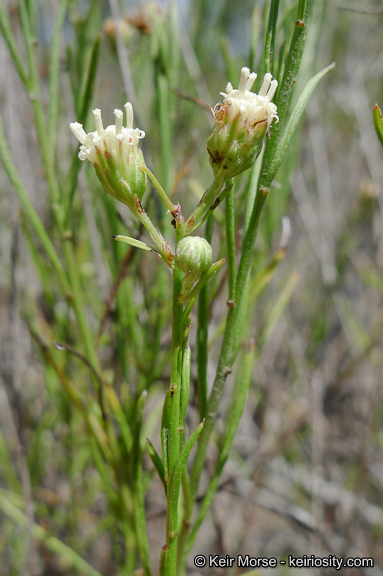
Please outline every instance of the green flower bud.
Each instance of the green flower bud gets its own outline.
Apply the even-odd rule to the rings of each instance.
[[[196,281],[200,275],[208,269],[212,263],[212,248],[208,242],[203,238],[195,236],[188,236],[179,241],[175,256],[175,263],[178,268],[185,273],[185,280],[189,286]]]
[[[210,158],[210,162],[215,175],[222,168],[226,179],[230,179],[251,167],[262,150],[262,145],[265,135],[269,129],[274,118],[278,119],[276,105],[271,102],[278,84],[276,80],[272,80],[272,74],[266,74],[259,95],[250,91],[257,76],[247,68],[242,68],[238,91],[234,90],[230,82],[226,85],[226,93],[221,93],[225,100],[217,104],[212,110],[216,123],[212,134],[207,141],[207,148]]]
[[[115,125],[111,125],[104,129],[100,109],[93,110],[97,131],[86,134],[81,124],[76,122],[70,124],[71,130],[81,144],[79,155],[80,160],[90,160],[94,166],[97,176],[105,191],[118,200],[124,203],[134,210],[134,196],[137,195],[140,201],[145,191],[147,180],[146,174],[139,169],[139,165],[145,165],[145,161],[139,145],[139,140],[145,137],[145,133],[137,128],[133,129],[133,106],[128,102],[125,106],[127,121],[126,129],[122,124],[123,114],[121,110],[115,109],[114,114],[116,118]]]

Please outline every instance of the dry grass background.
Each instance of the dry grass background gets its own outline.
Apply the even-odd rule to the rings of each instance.
[[[373,129],[372,110],[375,101],[383,105],[383,14],[370,11],[367,2],[358,3],[359,12],[337,2],[327,2],[322,12],[322,24],[313,21],[310,50],[314,52],[315,71],[334,60],[337,68],[321,83],[309,106],[300,141],[296,167],[281,206],[279,181],[274,184],[265,221],[266,228],[274,208],[290,218],[292,232],[287,253],[270,286],[258,302],[251,335],[257,341],[267,311],[293,268],[297,274],[297,284],[292,297],[254,371],[252,387],[235,444],[211,512],[202,529],[190,559],[190,574],[224,574],[224,570],[195,570],[192,561],[193,553],[248,554],[254,556],[325,555],[373,557],[374,569],[342,570],[345,575],[383,574],[383,409],[382,386],[383,354],[383,154]],[[28,514],[33,515],[32,500],[43,504],[45,528],[50,529],[50,515],[55,515],[55,530],[66,542],[75,522],[79,536],[84,540],[105,512],[105,502],[92,469],[73,483],[79,487],[74,493],[65,474],[75,475],[75,439],[69,438],[66,425],[51,422],[41,359],[22,315],[31,302],[44,311],[40,282],[20,230],[20,205],[4,174],[0,169],[0,416],[2,429],[23,488]],[[48,215],[44,180],[38,157],[27,99],[14,72],[4,43],[0,40],[1,108],[12,154],[27,190],[43,220]],[[73,574],[42,546],[31,540],[29,563],[18,573],[11,558],[27,541],[16,534],[9,521],[3,518],[1,574],[39,574],[47,576]],[[165,504],[158,481],[154,481],[148,495],[148,524],[155,559],[161,546]],[[104,39],[104,54],[100,66],[97,95],[107,108],[119,82],[117,67]],[[103,574],[115,574],[111,561],[111,544],[106,531],[89,544],[87,559]],[[233,49],[239,61],[242,47],[237,41],[239,25],[227,6],[221,25],[233,36]],[[221,68],[210,79],[208,63],[202,65],[208,89],[215,95],[225,82]],[[96,280],[104,296],[109,292],[110,278],[101,265]],[[63,152],[68,145],[67,109],[62,120]],[[223,305],[220,300],[212,310],[212,327],[219,321]],[[34,464],[43,468],[39,485],[33,485]],[[84,182],[80,183],[86,206],[92,203]],[[319,569],[296,570],[302,576],[322,573]],[[209,373],[214,373],[216,347],[212,348]],[[33,454],[36,429],[41,435],[37,454]],[[45,559],[45,572],[39,572],[37,557]],[[206,467],[211,468],[215,453],[212,448]],[[275,233],[271,249],[277,249],[279,238]],[[67,514],[66,509],[78,505],[78,511]],[[301,83],[310,72],[303,67]],[[159,401],[160,394],[151,400],[153,406]],[[181,183],[179,194],[188,187]]]

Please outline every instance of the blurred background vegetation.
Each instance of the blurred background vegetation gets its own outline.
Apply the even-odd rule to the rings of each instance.
[[[190,575],[215,572],[193,568],[193,553],[286,557],[305,554],[374,557],[375,567],[369,574],[383,573],[383,401],[382,397],[383,257],[383,154],[372,126],[373,103],[383,104],[383,10],[370,2],[315,2],[314,7],[296,95],[312,75],[335,60],[336,68],[321,81],[309,105],[303,124],[272,186],[256,248],[246,330],[234,373],[230,376],[221,409],[222,425],[218,426],[206,468],[211,472],[233,386],[240,386],[251,350],[251,384],[245,412],[219,491],[190,558]],[[168,273],[150,255],[113,242],[111,235],[127,233],[140,238],[142,231],[125,210],[104,194],[91,171],[77,160],[77,147],[67,125],[76,119],[93,131],[92,118],[86,119],[89,108],[102,108],[105,124],[112,123],[112,109],[132,100],[138,126],[146,132],[143,147],[147,163],[188,214],[212,179],[205,145],[213,123],[206,106],[215,104],[229,79],[236,87],[241,65],[263,74],[262,50],[268,2],[189,0],[176,6],[128,1],[68,1],[35,1],[38,68],[49,143],[66,213],[66,241],[55,223],[56,206],[49,192],[33,123],[32,104],[18,77],[4,41],[0,39],[1,84],[0,107],[8,145],[23,186],[60,256],[65,242],[73,243],[76,271],[87,325],[105,377],[115,389],[140,449],[148,433],[158,448],[159,418],[169,375],[171,283]],[[71,383],[84,397],[95,398],[89,368],[89,352],[55,270],[42,247],[15,192],[0,165],[0,575],[127,574],[125,526],[113,501],[113,486],[97,463],[81,411],[74,408],[65,386]],[[164,538],[165,501],[149,460],[144,458],[147,522],[152,560],[157,563]],[[211,285],[210,301],[208,381],[213,380],[227,298],[224,268]],[[291,37],[298,2],[281,0],[276,51]],[[235,182],[238,243],[252,174],[246,173]],[[216,260],[225,255],[223,212],[216,210],[212,243]],[[7,2],[5,6],[24,61],[18,4]],[[151,190],[147,193],[146,206],[170,231],[170,225]],[[291,238],[280,246],[282,216],[290,218]],[[149,390],[142,425],[136,414],[141,391]],[[188,420],[192,429],[198,421],[196,392]],[[196,389],[195,335],[192,331],[192,382]],[[52,108],[52,73],[58,74],[58,90]],[[128,460],[126,474],[134,476],[136,467]],[[66,350],[56,350],[54,341],[65,344]],[[344,569],[344,574],[365,573]]]

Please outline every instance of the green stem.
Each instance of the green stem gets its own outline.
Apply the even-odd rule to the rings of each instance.
[[[77,118],[80,123],[85,125],[93,94],[95,85],[101,37],[100,33],[96,38],[92,48],[89,64],[86,70],[84,70],[84,90],[80,93],[77,104],[75,103]],[[77,149],[72,156],[72,160],[65,188],[65,193],[63,196],[64,210],[67,222],[71,221],[72,215],[73,201],[77,186],[78,176],[82,162],[78,162],[78,154]]]
[[[187,408],[189,400],[190,388],[190,376],[191,356],[191,352],[188,340],[189,339],[185,338],[182,348],[182,375],[181,386],[180,409],[180,420],[181,442],[181,450],[185,442],[186,433],[185,430],[185,425]]]
[[[161,155],[161,181],[163,184],[165,190],[169,190],[169,174],[171,162],[172,138],[172,125],[170,117],[170,98],[168,80],[165,75],[160,71],[158,70],[157,83],[158,112],[160,124],[159,130],[160,132],[160,139],[161,145],[160,149]]]
[[[198,402],[200,421],[206,417],[207,395],[207,375],[208,353],[208,332],[209,310],[209,287],[208,282],[201,290],[199,294],[198,304],[197,327],[197,364],[198,386]],[[214,220],[211,217],[207,222],[205,234],[206,240],[211,244]]]
[[[167,264],[173,260],[172,252],[170,247],[158,229],[154,225],[146,212],[143,208],[139,200],[137,195],[134,195],[134,201],[135,205],[133,211],[140,220],[143,225],[149,233],[150,236],[153,241]]]
[[[278,16],[279,6],[279,0],[271,0],[270,6],[269,13],[268,25],[266,35],[264,56],[265,60],[265,73],[271,73],[274,77],[274,57],[275,43],[276,25]]]
[[[236,264],[235,230],[235,221],[234,198],[234,190],[231,180],[231,185],[226,201],[226,237],[227,253],[228,275],[228,304],[233,306],[235,301],[235,286]]]
[[[231,371],[235,359],[232,353],[233,344],[236,331],[237,314],[236,308],[230,308],[227,318],[226,324],[216,376],[208,403],[206,419],[205,425],[201,433],[198,444],[191,475],[191,487],[194,499],[196,497],[199,480],[205,460],[208,444],[215,422],[218,408],[221,398],[224,384],[228,375]],[[267,195],[267,190],[259,189],[255,201],[247,232],[244,239],[242,247],[242,254],[236,279],[235,290],[235,301],[236,307],[240,303],[243,297],[252,256],[254,244],[256,239],[259,227],[260,216],[262,212]]]
[[[202,217],[195,226],[194,226],[188,231],[190,235],[198,228],[207,220],[209,219],[215,209],[224,201],[231,190],[233,186],[233,180],[231,179],[226,181],[224,186],[219,193],[213,205],[208,208]]]
[[[182,365],[181,344],[183,329],[183,305],[178,303],[182,288],[182,281],[183,273],[175,268],[173,272],[172,333],[172,352],[170,386],[165,402],[169,402],[166,408],[168,415],[165,419],[165,423],[169,426],[167,441],[168,473],[170,480],[172,477],[179,458],[180,448],[180,408],[182,373]],[[178,498],[172,498],[169,490],[167,490],[167,505],[166,538],[167,551],[162,565],[163,571],[160,576],[174,576],[176,573],[178,550]],[[163,455],[165,460],[166,454]]]
[[[161,199],[171,214],[176,208],[169,198],[161,184],[147,166],[139,165],[140,170],[147,174],[150,179],[158,192]]]
[[[67,10],[67,0],[61,0],[58,7],[58,12],[53,33],[50,54],[49,102],[48,124],[50,144],[53,150],[56,148],[58,118],[59,106],[59,85],[60,63],[60,35],[62,27],[64,23]]]
[[[184,502],[184,514],[181,531],[178,544],[178,573],[180,576],[185,574],[188,549],[187,550],[188,535],[193,509],[193,500],[190,485],[190,480],[187,469],[185,468],[182,479],[182,486]]]
[[[171,363],[170,394],[170,420],[168,446],[169,472],[169,476],[170,478],[178,461],[180,446],[180,435],[179,431],[180,419],[181,373],[181,366],[182,360],[180,347],[178,343],[173,349],[172,359]]]
[[[273,126],[272,133],[272,137],[268,143],[265,154],[262,173],[262,179],[261,184],[263,184],[263,180],[268,181],[268,186],[270,183],[270,165],[273,160],[275,154],[275,150],[285,125],[286,112],[289,104],[293,87],[295,85],[300,66],[307,37],[307,26],[313,0],[300,0],[298,7],[298,19],[296,20],[288,54],[285,65],[284,72],[275,100],[278,110],[279,122]]]
[[[4,2],[0,2],[0,28],[5,41],[7,45],[17,71],[23,84],[27,89],[28,81],[28,77],[23,64],[12,29],[6,10]]]
[[[260,219],[267,197],[269,190],[265,188],[259,188],[255,200],[252,213],[250,219],[248,228],[246,231],[242,246],[242,252],[237,274],[235,287],[236,293],[236,303],[242,299],[245,288],[255,244],[259,229]]]
[[[218,197],[225,184],[225,180],[222,173],[222,169],[220,169],[215,176],[210,188],[204,193],[197,206],[187,221],[185,225],[184,235],[190,234],[193,231],[201,224],[200,220],[204,217],[205,213],[209,211],[213,206],[214,204],[213,200]]]
[[[193,508],[193,500],[191,495],[189,474],[186,465],[182,475],[183,509],[183,513],[182,526],[179,538],[177,554],[178,570],[182,572],[184,567],[184,563],[183,552],[185,540],[187,535]],[[182,365],[182,376],[181,399],[180,427],[181,432],[181,450],[184,448],[186,440],[186,433],[185,426],[186,412],[189,399],[190,381],[190,374],[191,352],[187,338],[183,344]]]

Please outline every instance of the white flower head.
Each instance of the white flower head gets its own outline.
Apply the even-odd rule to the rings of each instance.
[[[93,112],[96,130],[92,132],[86,133],[81,123],[75,122],[70,124],[71,130],[80,143],[79,159],[83,161],[88,160],[94,165],[97,176],[106,192],[131,207],[134,205],[134,195],[141,199],[146,187],[146,176],[139,167],[146,164],[138,141],[145,137],[145,133],[138,128],[133,128],[134,115],[131,103],[127,102],[124,107],[126,114],[126,128],[123,124],[123,112],[118,109],[114,109],[115,123],[104,128],[102,119],[101,110],[96,108]]]
[[[87,134],[80,123],[76,122],[70,124],[71,130],[81,144],[80,148],[79,157],[82,161],[87,159],[93,163],[97,162],[97,152],[103,153],[110,152],[116,161],[121,157],[127,156],[132,152],[132,147],[138,147],[138,141],[145,137],[145,132],[137,128],[133,129],[133,109],[131,103],[127,101],[125,108],[127,120],[126,127],[123,126],[123,112],[118,109],[113,110],[116,118],[114,125],[109,125],[104,130],[101,109],[92,110],[96,127],[96,131]]]
[[[278,83],[268,72],[265,76],[263,83],[258,94],[250,92],[257,75],[244,66],[241,73],[238,89],[234,89],[230,82],[226,85],[226,92],[220,94],[225,98],[211,110],[216,121],[212,134],[208,140],[207,145],[211,165],[215,174],[221,171],[226,179],[232,178],[251,167],[261,152],[264,138],[275,118],[278,122],[277,107],[272,101],[276,91]]]
[[[241,73],[238,89],[234,89],[229,81],[226,87],[226,92],[221,94],[224,98],[224,102],[218,104],[218,111],[225,107],[227,114],[227,122],[230,123],[240,116],[242,122],[248,123],[251,128],[264,121],[267,125],[268,130],[274,118],[278,121],[277,111],[277,107],[272,101],[276,91],[278,84],[277,80],[273,80],[271,74],[267,73],[264,77],[263,83],[258,94],[251,92],[251,89],[257,77],[256,73],[250,73],[249,68],[243,67]]]

